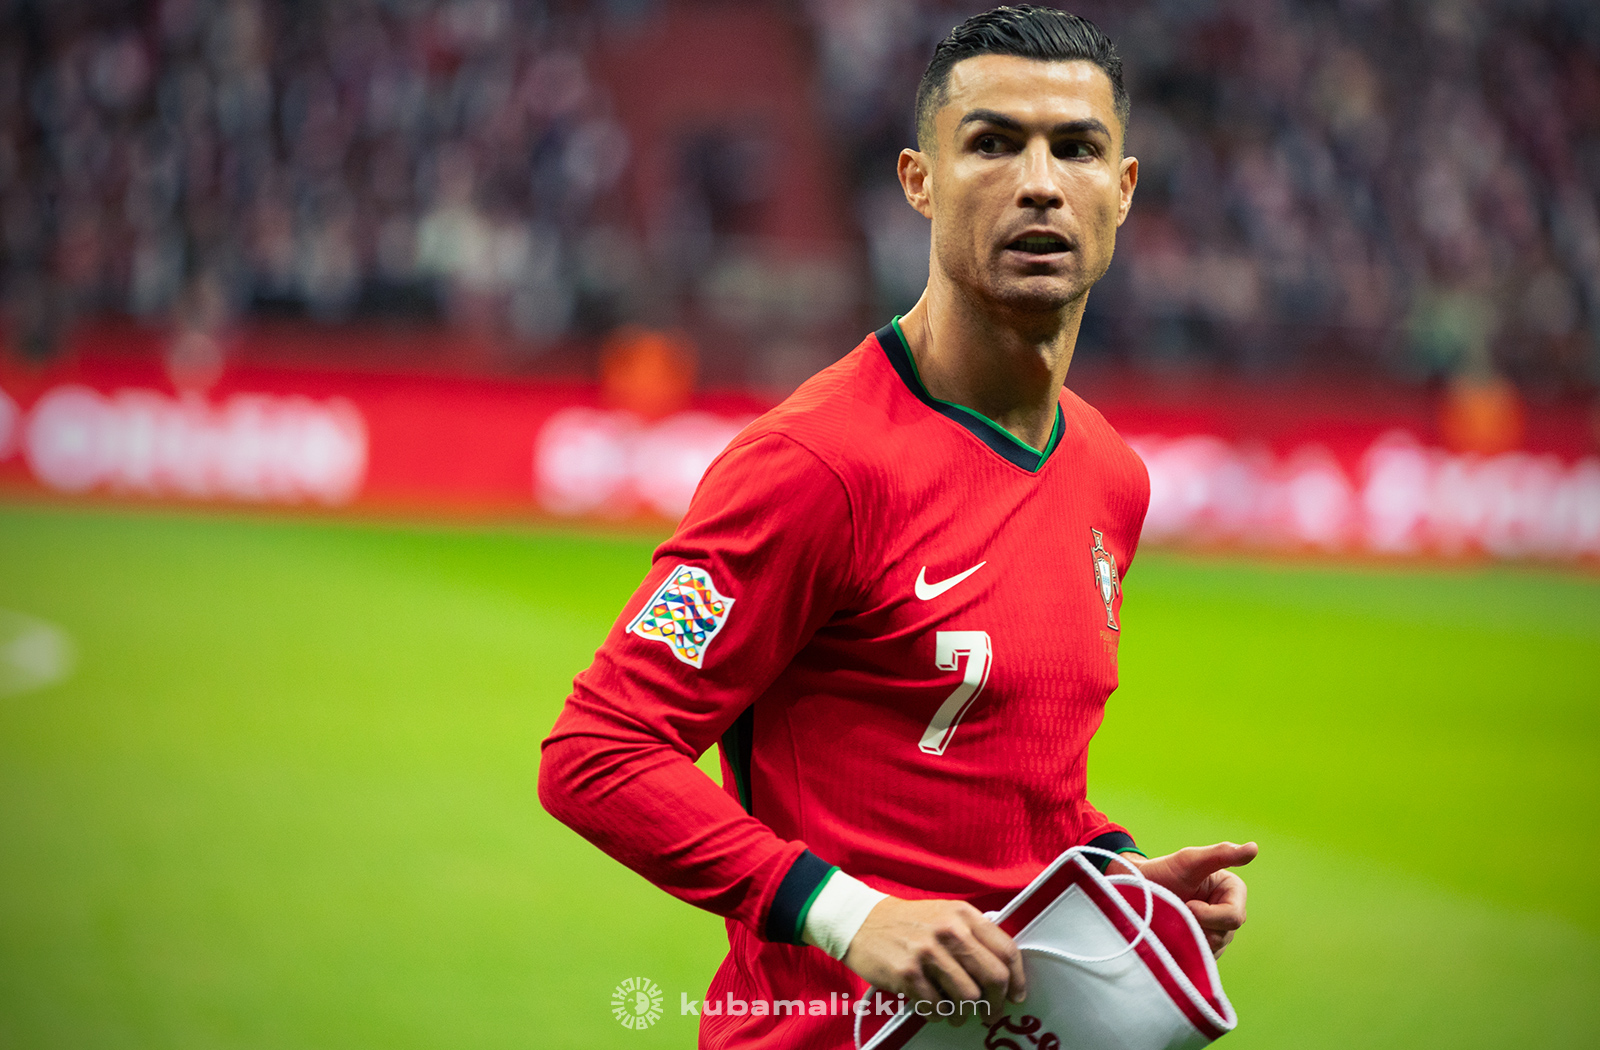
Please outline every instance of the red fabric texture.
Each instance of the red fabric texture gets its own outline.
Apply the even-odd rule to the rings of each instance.
[[[657,550],[652,568],[574,690],[544,747],[539,789],[545,807],[596,845],[672,894],[729,918],[730,952],[708,995],[808,1000],[862,988],[861,982],[818,950],[763,941],[763,922],[779,883],[804,847],[882,891],[908,898],[960,898],[986,910],[1003,905],[1064,849],[1120,829],[1086,800],[1086,751],[1117,681],[1121,591],[1106,605],[1094,571],[1094,529],[1121,572],[1133,558],[1150,488],[1142,463],[1099,414],[1067,390],[1061,395],[1065,424],[1060,444],[1037,474],[1016,466],[909,390],[873,337],[741,433],[707,472],[678,532]],[[629,633],[628,626],[665,581],[684,564],[704,571],[733,604],[696,669],[658,640]],[[849,1045],[849,1017],[724,1017],[702,1018],[703,1047]],[[971,655],[938,667],[937,636],[948,631],[987,633],[991,655],[986,678],[940,755],[919,748],[930,720],[969,673]],[[725,754],[723,789],[698,772],[692,762],[753,704],[750,781],[753,815],[741,808]],[[915,581],[943,582],[981,563],[981,569],[933,598],[918,598]]]

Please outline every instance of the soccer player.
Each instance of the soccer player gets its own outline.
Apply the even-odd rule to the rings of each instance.
[[[1149,494],[1144,466],[1100,415],[1063,386],[1089,290],[1107,269],[1137,183],[1138,161],[1122,152],[1129,110],[1115,48],[1089,21],[1056,10],[1001,7],[961,24],[938,47],[916,95],[918,149],[902,152],[897,170],[908,202],[933,223],[929,284],[920,301],[747,428],[708,469],[688,512],[574,689],[542,752],[540,799],[555,816],[668,892],[725,917],[731,946],[705,1004],[858,998],[869,986],[994,1017],[1027,993],[1017,946],[981,913],[1001,906],[1067,847],[1086,843],[1119,852],[1188,902],[1218,953],[1245,919],[1245,884],[1225,868],[1249,862],[1256,848],[1225,843],[1143,860],[1131,835],[1086,800],[1086,752],[1116,683],[1123,578],[1134,555]],[[751,1012],[700,1018],[702,1047],[846,1047],[852,1018]],[[722,789],[692,763],[720,739]]]

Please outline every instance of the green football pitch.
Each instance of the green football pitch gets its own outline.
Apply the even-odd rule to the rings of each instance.
[[[53,624],[72,646],[67,676],[26,690],[15,674],[0,701],[0,1046],[11,1048],[690,1047],[694,1020],[679,1015],[680,994],[698,998],[721,956],[722,923],[664,896],[545,816],[536,799],[537,750],[569,687],[647,564],[652,536],[451,528],[0,507],[0,609],[1,653],[22,660],[27,623]],[[1150,553],[1127,578],[1122,679],[1091,757],[1091,796],[1155,851],[1226,838],[1258,840],[1249,925],[1221,964],[1242,1023],[1225,1047],[1595,1047],[1600,1034],[1600,580],[1529,569],[1371,569]],[[646,1032],[623,1030],[609,1013],[613,988],[637,976],[662,988],[666,1016]]]

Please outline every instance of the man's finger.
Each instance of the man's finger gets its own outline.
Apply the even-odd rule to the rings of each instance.
[[[914,1007],[917,1002],[926,1002],[935,1005],[945,996],[937,986],[926,974],[919,973],[906,980],[905,987],[899,990],[907,995],[909,1007]]]
[[[986,918],[974,924],[973,933],[975,937],[1005,971],[996,981],[986,985],[986,989],[991,995],[991,1008],[995,1011],[1003,1010],[1007,999],[1020,1004],[1026,996],[1026,985],[1021,952],[1012,938],[999,927]]]
[[[1208,904],[1243,908],[1248,896],[1248,889],[1242,878],[1231,871],[1223,870],[1212,874],[1198,888],[1193,898]]]
[[[1211,904],[1192,900],[1185,902],[1202,928],[1208,931],[1231,931],[1242,927],[1247,918],[1245,910],[1241,904]]]
[[[925,954],[924,971],[929,977],[945,994],[942,996],[958,1003],[963,1000],[973,1001],[984,997],[983,990],[968,972],[966,967],[948,950],[941,945],[937,945]]]
[[[1027,993],[1026,979],[1021,950],[1017,949],[1009,963],[1010,976],[1009,989],[1009,999],[1011,1003],[1020,1004],[1025,1001]],[[996,1006],[997,1011],[1003,1010],[1006,1004],[1002,1003]]]
[[[1006,965],[982,944],[973,940],[956,957],[967,973],[981,988],[980,995],[974,1000],[986,1003],[983,1013],[987,1015],[992,1014],[1000,1008],[1007,998],[1010,972]]]

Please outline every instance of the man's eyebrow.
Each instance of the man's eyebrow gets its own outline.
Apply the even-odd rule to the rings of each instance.
[[[1052,128],[1052,135],[1074,135],[1099,134],[1111,139],[1111,133],[1108,127],[1101,121],[1095,118],[1086,118],[1078,120],[1060,123]]]
[[[986,123],[1005,130],[1014,131],[1024,131],[1022,123],[1015,118],[995,110],[975,109],[965,114],[958,123],[958,129],[970,123]],[[1052,136],[1098,134],[1110,139],[1111,135],[1108,127],[1097,118],[1085,118],[1078,120],[1064,122],[1054,125],[1050,132]]]
[[[965,114],[958,123],[958,129],[970,123],[988,123],[1007,130],[1019,131],[1023,129],[1021,122],[1012,117],[994,110],[984,109],[975,109]]]

